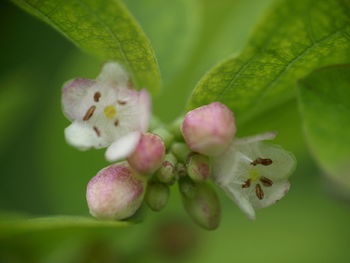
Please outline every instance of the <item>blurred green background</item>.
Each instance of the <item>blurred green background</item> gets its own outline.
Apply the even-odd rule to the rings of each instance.
[[[0,2],[0,13],[1,57],[0,64],[0,157],[1,163],[0,206],[3,225],[0,229],[0,262],[165,262],[350,262],[350,257],[347,251],[350,241],[350,205],[340,190],[323,175],[312,159],[304,141],[296,102],[292,100],[267,114],[252,121],[239,129],[239,135],[247,135],[272,129],[279,131],[278,143],[295,154],[298,160],[298,167],[291,179],[292,187],[289,194],[279,203],[258,213],[256,222],[249,221],[227,197],[220,193],[223,211],[222,223],[219,229],[211,232],[203,231],[191,222],[183,210],[176,186],[172,190],[171,200],[165,210],[159,213],[147,211],[143,222],[132,226],[87,228],[81,227],[33,228],[13,233],[6,231],[7,225],[16,224],[10,217],[26,216],[69,215],[88,215],[85,199],[85,187],[90,178],[107,163],[103,158],[103,151],[80,152],[64,143],[63,130],[68,124],[61,111],[60,98],[60,86],[68,79],[79,76],[93,78],[98,74],[102,62],[82,53],[72,44],[48,26],[25,13],[6,0]],[[154,113],[167,123],[181,113],[189,93],[201,76],[211,67],[229,55],[242,49],[254,27],[274,0],[195,0],[171,1],[151,0],[145,1],[127,0],[126,4],[138,20],[151,40],[159,61],[163,80],[163,91],[154,101]]]

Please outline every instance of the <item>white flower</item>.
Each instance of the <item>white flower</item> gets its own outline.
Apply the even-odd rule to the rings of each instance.
[[[68,143],[73,146],[81,150],[85,150],[93,148],[97,149],[102,148],[109,147],[106,152],[106,157],[109,161],[113,161],[124,158],[131,154],[137,145],[142,133],[147,131],[150,117],[150,98],[146,90],[137,91],[132,89],[128,74],[124,71],[120,65],[114,62],[109,62],[104,65],[101,73],[96,80],[83,79],[79,78],[68,81],[63,88],[63,94],[62,98],[63,110],[67,118],[73,123],[65,129],[65,136]]]
[[[276,134],[271,132],[255,136],[244,138],[234,140],[226,152],[217,157],[213,158],[213,172],[214,180],[241,209],[251,219],[255,219],[255,210],[263,208],[271,205],[282,198],[289,190],[290,184],[287,179],[294,169],[296,164],[296,160],[292,153],[286,151],[279,146],[262,142],[264,140],[271,140],[275,138]]]

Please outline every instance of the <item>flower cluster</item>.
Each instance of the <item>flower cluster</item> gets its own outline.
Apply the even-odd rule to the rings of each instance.
[[[224,191],[243,211],[251,219],[255,219],[255,210],[271,205],[283,197],[289,190],[288,176],[292,173],[296,162],[293,155],[278,146],[264,142],[275,139],[276,133],[270,132],[244,138],[235,138],[236,126],[233,112],[223,104],[216,102],[195,109],[187,113],[175,129],[168,129],[161,124],[150,132],[148,129],[151,115],[151,101],[147,90],[135,90],[128,75],[120,65],[114,62],[109,62],[104,65],[100,74],[95,80],[77,78],[69,81],[64,85],[62,99],[63,111],[72,124],[65,129],[65,136],[68,143],[81,150],[107,148],[105,156],[108,161],[115,163],[103,169],[88,183],[86,196],[91,215],[99,219],[114,220],[125,219],[133,215],[144,202],[154,211],[161,211],[167,203],[170,192],[169,187],[177,182],[185,210],[196,223],[206,229],[215,229],[219,225],[221,212],[219,200],[211,183],[212,182]],[[177,132],[182,136],[177,136]]]

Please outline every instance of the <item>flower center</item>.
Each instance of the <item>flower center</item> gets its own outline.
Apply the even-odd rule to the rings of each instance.
[[[107,118],[112,119],[117,115],[117,110],[115,106],[113,105],[108,105],[110,106],[106,106],[104,109],[104,113]]]
[[[255,182],[259,180],[260,178],[260,174],[258,170],[256,169],[250,169],[248,173],[249,179],[251,179],[251,181]]]
[[[248,170],[248,179],[242,184],[242,188],[250,188],[251,184],[255,182],[255,193],[258,199],[260,200],[264,199],[264,192],[260,184],[261,183],[264,187],[269,187],[273,185],[273,181],[266,177],[260,175],[259,169],[253,168]],[[273,163],[271,159],[263,158],[257,158],[257,159],[250,163],[253,167],[259,164],[264,166],[268,166],[272,164]]]

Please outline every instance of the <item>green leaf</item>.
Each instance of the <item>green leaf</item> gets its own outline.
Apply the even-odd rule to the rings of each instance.
[[[17,217],[5,219],[0,220],[0,238],[6,237],[10,235],[29,232],[33,231],[46,230],[57,230],[80,229],[109,228],[125,227],[131,225],[132,223],[124,221],[99,221],[95,219],[90,217],[74,216],[54,216],[50,217],[28,218],[22,218],[17,216]]]
[[[52,0],[12,0],[19,6],[54,27],[79,47],[84,50],[93,54],[104,60],[115,60],[123,64],[130,73],[137,88],[146,88],[155,93],[160,87],[160,76],[158,66],[149,42],[147,38],[140,27],[129,12],[119,0],[64,0],[60,1]]]
[[[182,55],[178,52],[168,52],[180,58],[182,62],[176,72],[173,72],[174,76],[169,83],[169,88],[165,89],[155,102],[155,112],[164,120],[170,122],[183,112],[190,93],[201,76],[206,73],[208,69],[229,55],[240,51],[243,47],[257,22],[263,13],[274,0],[220,0],[220,2],[209,0],[186,0],[187,6],[186,10],[196,9],[196,13],[198,13],[199,27],[198,33],[193,23],[196,23],[196,19],[187,18],[186,21],[191,22],[191,26],[188,26],[187,32],[192,28],[195,40],[194,44],[188,47],[187,51]],[[166,58],[162,59],[161,54],[157,52],[162,72],[167,73],[162,70],[162,61],[166,60],[166,67],[171,60]],[[149,35],[156,50],[157,51],[157,46],[154,38]],[[197,15],[193,15],[193,10],[189,16],[196,17]],[[165,86],[168,86],[166,80],[164,79]],[[186,37],[181,35],[177,34],[182,38]],[[185,20],[185,18],[180,18],[180,20]],[[166,107],[167,111],[162,110]],[[180,29],[180,25],[176,26]],[[191,40],[186,41],[191,43]],[[164,44],[161,41],[160,45]],[[178,23],[184,24],[179,21]]]
[[[306,138],[313,154],[327,174],[350,187],[350,87],[350,64],[346,65],[339,65],[322,68],[313,72],[299,82],[299,102]]]
[[[296,80],[320,66],[335,63],[344,63],[350,59],[350,20],[349,16],[350,2],[341,0],[284,0],[274,6],[256,30],[243,52],[238,56],[227,60],[215,67],[199,82],[190,99],[188,108],[191,109],[215,101],[221,101],[235,111],[238,121],[242,122],[295,96],[294,85]]]
[[[150,39],[159,63],[163,81],[165,88],[169,86],[178,72],[185,66],[187,60],[190,55],[198,34],[200,21],[200,10],[198,0],[174,0],[170,1],[158,0],[149,0],[145,1],[133,0],[123,0],[129,9],[135,16]]]

